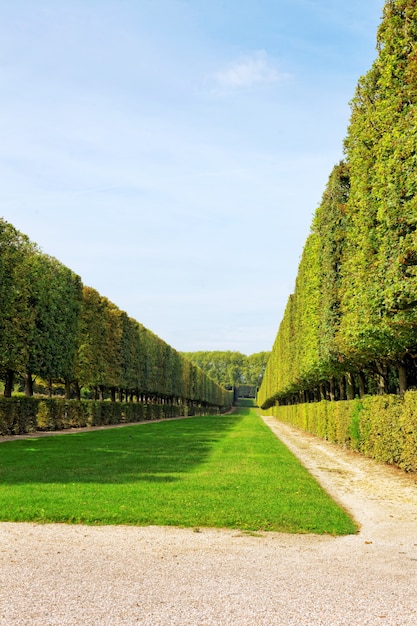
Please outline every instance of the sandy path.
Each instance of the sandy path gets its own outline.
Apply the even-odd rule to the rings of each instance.
[[[265,418],[266,423],[304,463],[330,493],[352,512],[361,525],[360,534],[340,538],[263,533],[252,537],[236,531],[165,528],[98,527],[1,523],[0,528],[0,626],[94,625],[199,626],[273,626],[360,625],[415,626],[417,621],[417,477],[406,476],[392,468],[382,466],[282,424],[271,418]]]

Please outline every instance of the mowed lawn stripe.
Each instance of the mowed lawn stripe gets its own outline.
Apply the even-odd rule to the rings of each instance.
[[[123,428],[67,434],[2,443],[0,447],[0,521],[62,522],[91,524],[170,525],[186,527],[221,527],[255,531],[267,530],[297,533],[310,533],[342,535],[356,532],[357,528],[351,517],[332,500],[294,456],[270,431],[253,409],[242,408],[230,415],[201,417],[130,426]]]

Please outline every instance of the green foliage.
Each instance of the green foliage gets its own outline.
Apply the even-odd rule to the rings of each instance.
[[[399,465],[401,462],[401,453],[403,446],[403,438],[400,423],[400,418],[403,408],[403,399],[398,396],[375,396],[364,400],[364,409],[360,426],[362,436],[360,442],[360,450],[365,454],[379,461]]]
[[[50,431],[91,426],[95,426],[176,417],[184,415],[184,405],[167,405],[132,403],[66,400],[61,398],[14,397],[12,398],[0,398],[0,435],[26,434],[36,431]],[[213,409],[199,407],[200,414],[210,414]]]
[[[190,360],[199,367],[213,380],[223,387],[229,387],[252,386],[256,388],[260,386],[269,356],[270,352],[260,352],[247,356],[239,352],[233,351],[201,351],[197,352],[189,352],[183,353],[183,356]]]
[[[401,0],[386,3],[382,22],[378,32],[378,57],[370,70],[359,82],[355,97],[352,102],[352,115],[346,143],[346,149],[351,177],[351,188],[346,236],[346,251],[342,284],[342,318],[339,343],[343,352],[363,361],[381,358],[393,362],[400,361],[407,352],[413,352],[417,344],[415,335],[417,294],[416,201],[416,184],[415,180],[417,139],[416,124],[417,79],[415,50],[417,42],[416,11],[415,2]]]
[[[36,249],[34,245],[11,225],[0,218],[0,300],[1,304],[0,315],[0,371],[4,374],[5,370],[25,371],[28,358],[27,347],[27,339],[33,324],[33,312],[29,305],[29,289],[28,272],[32,256]]]
[[[293,380],[299,387],[304,388],[314,382],[320,380],[319,344],[321,335],[320,330],[320,286],[320,240],[315,234],[311,234],[307,239],[299,266],[295,289],[293,305],[293,323],[297,331],[292,342],[293,358],[298,365]]]
[[[38,402],[33,398],[28,398],[20,396],[9,398],[0,397],[0,435],[11,435],[29,433],[36,430],[36,419],[38,406]]]
[[[30,267],[27,275],[29,286],[29,301],[30,307],[33,312],[33,323],[30,332],[27,337],[28,361],[26,371],[32,373],[36,373],[46,380],[52,379],[59,380],[73,378],[74,359],[77,346],[78,327],[81,303],[81,279],[70,270],[53,258],[35,251],[30,257]]]
[[[363,410],[363,403],[359,400],[355,400],[352,409],[350,422],[348,431],[349,435],[350,443],[350,447],[355,450],[359,450],[360,445],[361,441],[361,422],[360,417]]]
[[[346,215],[350,189],[350,180],[349,169],[345,162],[340,162],[332,171],[320,205],[317,210],[313,221],[312,230],[318,241],[318,262],[319,284],[317,288],[320,294],[319,303],[319,318],[318,322],[319,330],[318,348],[320,364],[325,372],[338,370],[339,356],[335,340],[340,321],[340,305],[341,271],[344,254],[347,220]]]
[[[398,463],[401,468],[410,472],[417,472],[417,392],[407,392],[404,396],[401,414],[399,420],[399,424],[401,435],[401,451]]]
[[[290,296],[258,396],[258,403],[266,409],[277,402],[284,404],[322,399],[342,399],[369,394],[404,393],[408,385],[417,386],[417,192],[417,8],[414,0],[387,0],[378,33],[378,56],[369,71],[360,79],[351,105],[352,113],[345,144],[346,162],[339,163],[333,170],[313,221],[312,232],[306,242],[299,267],[294,293]]]
[[[323,402],[274,407],[267,412],[284,422],[289,423],[301,429],[343,446],[362,453],[378,461],[395,465],[408,472],[417,472],[417,391],[409,391],[403,395],[367,396],[361,400],[338,402]]]
[[[0,220],[0,298],[2,305],[0,316],[0,371],[4,372],[8,370],[21,373],[35,373],[46,379],[70,378],[72,374],[74,356],[76,348],[77,331],[81,296],[81,282],[78,276],[54,259],[41,253],[36,246],[4,220]]]
[[[93,288],[83,286],[79,277],[55,259],[43,253],[11,225],[0,219],[0,369],[4,381],[4,395],[11,396],[16,378],[25,379],[25,392],[29,397],[33,395],[33,378],[42,379],[51,390],[53,383],[65,384],[66,399],[71,398],[71,382],[79,399],[82,388],[92,391],[95,398],[136,399],[152,405],[149,415],[165,416],[167,399],[170,405],[177,405],[178,399],[191,404],[187,410],[192,415],[196,409],[203,412],[209,407],[230,408],[234,395],[209,379],[199,367],[191,363],[153,333],[131,318]],[[40,428],[67,426],[67,417],[59,411],[55,414],[55,405],[41,404],[36,420]],[[119,421],[119,408],[98,405],[89,419],[91,423],[110,423],[114,420]],[[4,418],[4,424],[14,420],[12,404],[8,404],[11,415]]]
[[[75,376],[81,386],[95,387],[106,386],[118,386],[121,376],[121,360],[122,312],[112,303],[93,289],[89,287],[83,287],[83,293],[78,342],[77,364],[75,370]]]

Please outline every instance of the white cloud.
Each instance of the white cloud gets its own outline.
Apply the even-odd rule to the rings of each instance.
[[[231,63],[220,71],[214,74],[214,79],[221,87],[232,88],[248,87],[260,83],[270,83],[279,81],[287,77],[288,75],[280,72],[264,50],[260,50],[243,57]]]

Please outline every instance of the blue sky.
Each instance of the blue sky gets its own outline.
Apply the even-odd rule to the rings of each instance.
[[[179,351],[236,350],[249,354],[271,348],[289,295],[292,291],[302,248],[331,170],[341,158],[350,112],[349,105],[359,77],[367,71],[375,57],[376,30],[382,13],[382,0],[127,0],[0,0],[0,215],[81,276],[84,280]]]

